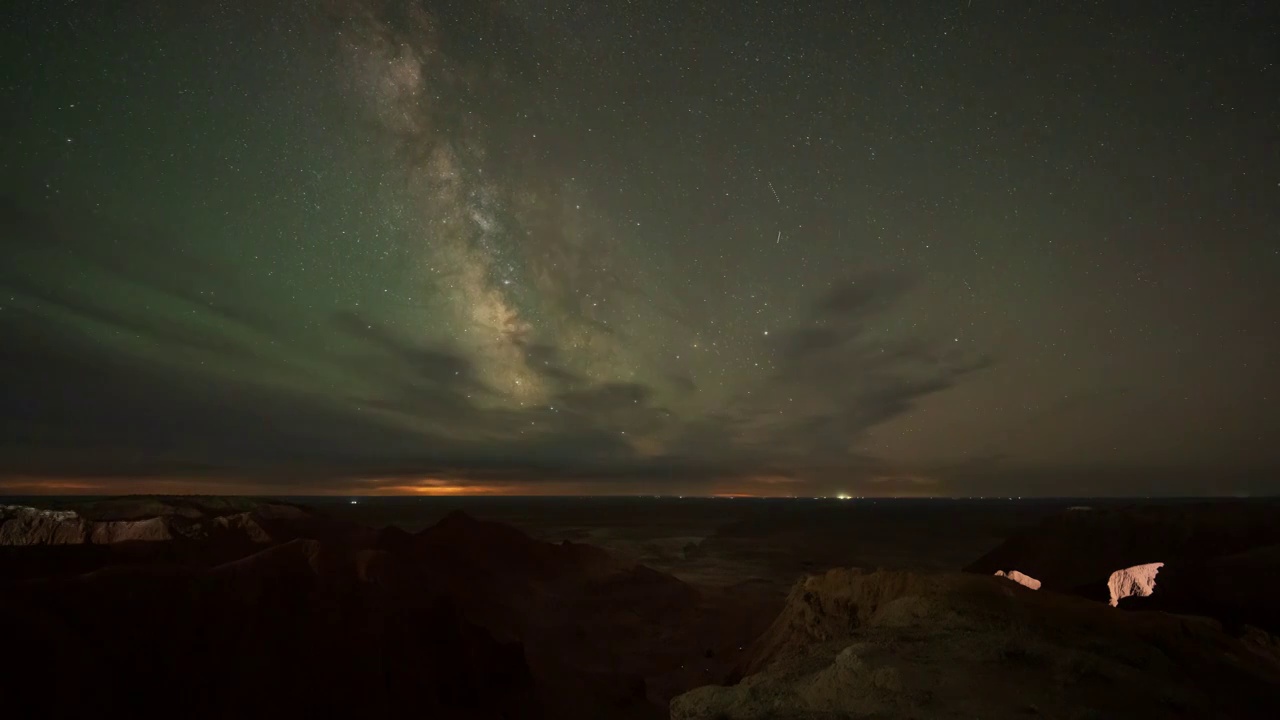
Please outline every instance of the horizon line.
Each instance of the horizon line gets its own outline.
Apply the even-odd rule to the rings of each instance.
[[[827,500],[848,502],[871,500],[1167,500],[1217,500],[1280,499],[1280,494],[1255,494],[1121,495],[842,495],[665,494],[641,493],[563,494],[499,494],[493,493],[459,494],[447,493],[435,494],[413,493],[350,494],[336,493],[313,494],[263,493],[78,493],[0,493],[0,498],[235,498],[322,499],[326,500],[415,498],[425,500],[452,499],[480,499],[503,500],[526,499],[550,500],[557,499],[646,499],[761,500]]]

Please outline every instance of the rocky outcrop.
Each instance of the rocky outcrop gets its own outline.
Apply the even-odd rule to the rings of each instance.
[[[85,502],[55,510],[18,506],[0,506],[0,579],[76,574],[115,564],[171,564],[211,566],[244,556],[270,546],[300,538],[346,541],[359,530],[285,503],[224,498],[176,498],[132,497]]]
[[[1040,589],[1042,585],[1040,581],[1016,570],[1007,572],[1003,571],[997,571],[993,574],[998,577],[1003,577],[1008,579],[1030,589],[1035,590]]]
[[[277,541],[265,526],[305,520],[309,516],[302,508],[274,503],[260,503],[232,512],[225,507],[201,508],[188,502],[177,506],[156,502],[113,506],[106,502],[91,506],[92,516],[73,510],[55,510],[9,505],[0,506],[0,545],[79,544],[105,544],[135,542],[168,542],[179,538],[201,541],[221,536],[236,535],[250,542],[268,544]]]
[[[798,583],[779,617],[754,645],[743,668],[745,678],[735,685],[701,687],[672,700],[672,720],[781,720],[805,718],[957,717],[1010,718],[1041,714],[1057,717],[1270,717],[1280,672],[1280,662],[1266,642],[1242,642],[1226,636],[1212,620],[1146,613],[1120,613],[1080,598],[1027,590],[998,577],[963,574],[919,575],[910,573],[837,570]]]
[[[85,543],[90,535],[89,523],[73,511],[59,511],[12,505],[0,505],[0,545],[63,544]]]
[[[1151,595],[1154,591],[1156,586],[1156,578],[1164,563],[1158,562],[1126,568],[1113,572],[1108,581],[1108,587],[1110,595],[1110,605],[1114,607],[1124,598],[1136,596],[1143,597]]]

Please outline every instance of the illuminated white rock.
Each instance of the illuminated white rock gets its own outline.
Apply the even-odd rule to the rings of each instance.
[[[1153,593],[1156,585],[1156,577],[1164,562],[1157,562],[1134,566],[1113,572],[1108,581],[1108,587],[1110,591],[1110,603],[1113,607],[1118,605],[1119,601],[1125,597],[1136,596],[1146,597]]]
[[[993,575],[1006,578],[1033,590],[1038,590],[1041,586],[1041,581],[1016,570],[1006,572],[1004,571],[996,571]]]

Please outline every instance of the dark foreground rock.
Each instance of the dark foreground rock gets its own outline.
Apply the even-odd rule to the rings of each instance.
[[[1017,718],[1030,717],[1271,718],[1280,689],[1280,665],[1271,639],[1262,634],[1248,641],[1231,638],[1213,620],[1156,613],[1124,613],[1084,599],[1031,590],[1002,578],[958,573],[934,575],[836,570],[798,584],[777,620],[753,646],[743,669],[746,678],[734,686],[697,688],[670,703],[673,720],[773,720],[836,718]]]
[[[649,568],[619,561],[592,545],[540,543],[512,528],[456,514],[416,535],[390,528],[377,532],[330,521],[300,508],[286,506],[165,509],[160,514],[126,519],[10,511],[10,537],[25,541],[0,554],[0,615],[6,627],[6,648],[21,668],[0,674],[0,695],[16,717],[149,716],[162,706],[183,717],[426,716],[448,718],[663,718],[670,698],[697,685],[727,680],[740,660],[739,652],[768,625],[781,603],[775,598],[695,587]],[[102,523],[127,523],[105,535]]]
[[[1061,717],[1256,717],[1259,698],[1277,698],[1275,639],[1243,621],[1229,636],[1213,620],[1117,610],[1100,603],[1021,587],[1016,565],[1004,568],[1010,577],[835,571],[800,585],[785,605],[766,582],[713,589],[694,585],[585,544],[539,542],[512,528],[456,513],[420,533],[358,527],[289,504],[229,499],[130,498],[44,512],[6,508],[0,558],[0,615],[9,662],[0,677],[0,708],[6,717],[394,717],[576,719],[678,718],[995,717],[1029,713]],[[1147,575],[1133,572],[1116,582],[1121,606],[1158,600],[1167,570],[1175,590],[1180,572],[1219,573],[1217,599],[1273,594],[1272,551],[1248,551],[1201,566],[1172,563],[1161,569],[1152,597]]]
[[[730,678],[747,644],[764,630],[780,606],[771,596],[756,597],[744,592],[699,588],[643,566],[618,561],[597,547],[575,543],[550,544],[533,540],[513,528],[456,513],[409,539],[395,531],[386,542],[402,547],[422,567],[446,584],[469,618],[501,639],[522,642],[535,678],[546,692],[553,717],[663,717],[669,698],[692,687]]]
[[[336,550],[314,541],[295,540],[211,569],[144,567],[108,568],[77,577],[22,582],[0,591],[0,613],[6,620],[6,649],[13,661],[0,679],[0,694],[11,717],[154,716],[164,707],[166,716],[191,718],[368,716],[397,715],[409,710],[441,718],[496,718],[537,717],[533,684],[519,644],[497,642],[485,630],[463,619],[455,603],[428,576],[375,551]]]

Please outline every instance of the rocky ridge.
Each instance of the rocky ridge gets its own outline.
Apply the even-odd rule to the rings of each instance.
[[[833,571],[799,582],[777,620],[753,645],[739,684],[698,688],[671,701],[672,720],[798,720],[835,718],[1198,717],[1269,717],[1280,681],[1280,660],[1267,642],[1239,640],[1226,635],[1215,621],[1156,613],[1124,613],[1088,600],[1028,589],[1001,578],[958,573],[927,575],[904,572]]]

